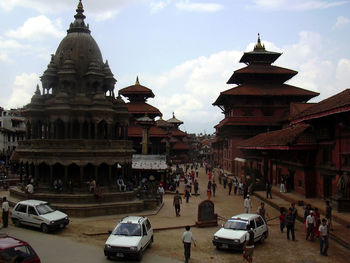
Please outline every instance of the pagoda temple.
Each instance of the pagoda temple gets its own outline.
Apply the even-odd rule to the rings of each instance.
[[[258,39],[253,51],[244,53],[239,62],[246,64],[246,67],[236,70],[226,84],[234,84],[237,86],[222,92],[213,104],[222,110],[224,117],[215,127],[216,131],[216,139],[213,144],[214,158],[213,162],[215,166],[220,167],[230,174],[241,175],[241,163],[245,161],[240,150],[236,147],[239,142],[263,132],[276,130],[282,128],[288,121],[290,109],[292,103],[303,103],[318,95],[318,93],[286,84],[284,83],[298,73],[292,70],[272,65],[281,55],[281,53],[267,51],[261,42],[259,34]]]

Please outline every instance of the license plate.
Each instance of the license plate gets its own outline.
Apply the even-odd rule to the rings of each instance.
[[[122,253],[116,253],[116,257],[124,257],[124,254]]]
[[[226,244],[222,244],[221,247],[224,248],[228,248],[228,245]]]

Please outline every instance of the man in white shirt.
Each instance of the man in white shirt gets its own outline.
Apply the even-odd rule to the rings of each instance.
[[[254,242],[254,231],[251,229],[249,229],[249,225],[247,225],[246,228],[247,232],[245,235],[245,242],[243,248],[243,258],[249,262],[250,263],[254,262],[253,261]]]
[[[189,258],[190,260],[191,243],[193,242],[194,244],[194,246],[196,246],[196,242],[192,233],[191,231],[190,233],[190,226],[186,226],[185,229],[187,230],[183,233],[182,238],[182,239],[184,246],[184,248],[185,262],[188,263]]]
[[[323,221],[319,227],[320,239],[320,254],[325,256],[329,256],[327,255],[328,245],[328,232],[327,221],[325,218],[321,220]]]
[[[35,193],[34,192],[34,187],[30,182],[25,188],[26,193],[31,194]]]
[[[313,211],[311,210],[309,215],[306,218],[306,224],[307,230],[306,239],[307,241],[310,235],[311,237],[311,241],[315,240],[314,239],[314,230],[316,225],[316,221],[314,215],[313,216]]]
[[[122,178],[121,177],[117,180],[117,184],[119,188],[119,191],[125,191],[126,189],[126,187]]]
[[[6,228],[8,227],[8,220],[9,208],[9,204],[6,197],[4,195],[2,203],[2,215],[3,227]]]
[[[165,192],[163,187],[162,184],[160,184],[157,191],[160,197],[160,201],[161,205],[163,202],[163,198],[164,192]]]
[[[245,214],[246,213],[250,213],[252,207],[251,198],[250,200],[249,196],[250,198],[249,193],[244,201]]]

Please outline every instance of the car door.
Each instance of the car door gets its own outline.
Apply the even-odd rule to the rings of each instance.
[[[261,236],[264,232],[265,227],[265,223],[261,216],[259,216],[255,218],[256,226],[256,230],[257,236],[254,238],[259,238],[259,240]]]
[[[148,219],[147,219],[145,223],[147,232],[147,242],[150,243],[153,235],[153,230],[150,223]]]
[[[13,213],[14,216],[13,217],[17,219],[23,224],[27,224],[28,222],[27,209],[27,205],[22,204],[18,204],[18,205]]]
[[[142,232],[141,245],[143,249],[146,247],[148,240],[148,238],[146,226],[144,221],[142,224]]]
[[[31,225],[35,226],[36,227],[40,227],[42,222],[42,220],[39,216],[34,206],[30,206],[29,204],[28,209],[28,219]]]
[[[254,233],[254,241],[258,240],[257,239],[257,235],[258,235],[256,227],[255,221],[256,220],[252,219],[249,221],[249,229],[252,229]]]

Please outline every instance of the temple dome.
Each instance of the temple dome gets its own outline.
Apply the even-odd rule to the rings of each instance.
[[[83,7],[80,1],[76,10],[75,21],[70,24],[70,27],[67,31],[67,35],[61,42],[58,47],[54,56],[54,62],[59,71],[63,67],[65,60],[71,60],[74,62],[78,75],[82,76],[86,73],[91,62],[97,63],[98,67],[102,70],[104,65],[102,55],[98,45],[90,33],[89,26],[85,24],[84,20],[85,18]]]

